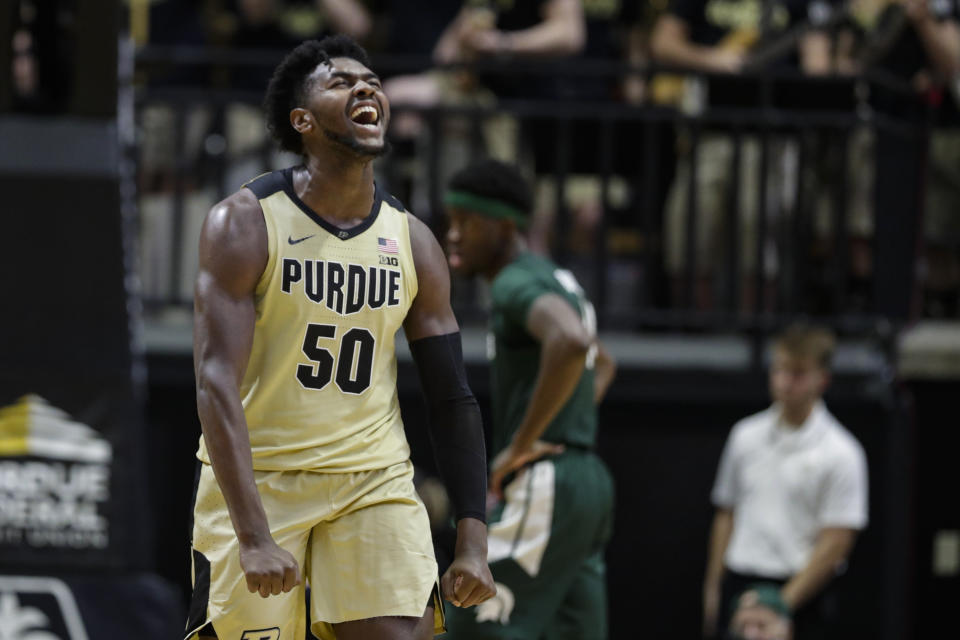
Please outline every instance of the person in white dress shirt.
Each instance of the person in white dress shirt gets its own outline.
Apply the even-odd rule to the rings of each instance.
[[[703,595],[705,637],[724,637],[735,609],[733,599],[752,583],[763,582],[779,585],[779,596],[794,619],[796,640],[827,638],[836,610],[827,588],[833,577],[842,572],[859,531],[867,527],[868,489],[866,457],[860,444],[825,407],[822,397],[830,381],[830,366],[835,344],[833,333],[821,328],[794,324],[774,340],[769,379],[772,407],[737,422],[729,435],[719,465],[711,500],[716,508],[711,532]]]

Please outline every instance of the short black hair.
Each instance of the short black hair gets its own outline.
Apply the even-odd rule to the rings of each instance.
[[[479,196],[503,201],[515,207],[525,214],[529,214],[532,208],[533,200],[530,186],[516,167],[491,158],[486,158],[474,162],[458,172],[450,179],[449,190],[466,192]]]
[[[290,124],[290,110],[301,105],[306,87],[306,79],[319,64],[329,64],[332,58],[342,57],[354,59],[369,68],[370,62],[367,53],[357,42],[347,35],[339,34],[318,40],[305,41],[292,50],[277,66],[268,85],[263,105],[267,127],[273,137],[278,143],[281,149],[302,154],[303,148],[301,136]]]

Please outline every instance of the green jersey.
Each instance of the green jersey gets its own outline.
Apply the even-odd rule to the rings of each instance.
[[[526,330],[526,320],[534,300],[545,294],[557,294],[567,300],[580,316],[588,332],[595,335],[596,319],[594,309],[571,272],[560,268],[548,259],[525,252],[499,272],[492,284],[492,338],[489,342],[491,352],[493,426],[492,441],[494,456],[507,445],[523,419],[535,385],[541,353],[540,343]],[[594,362],[597,349],[594,345],[588,354],[585,369],[572,395],[540,438],[546,441],[588,448],[592,448],[595,442],[597,427],[597,414],[594,399]]]

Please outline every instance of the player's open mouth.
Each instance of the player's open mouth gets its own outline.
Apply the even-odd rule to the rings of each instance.
[[[370,105],[362,105],[353,109],[350,115],[350,119],[356,124],[366,127],[372,128],[376,128],[380,119],[379,111],[374,107]]]

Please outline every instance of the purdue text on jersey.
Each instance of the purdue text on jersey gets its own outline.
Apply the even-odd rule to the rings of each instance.
[[[283,258],[281,291],[288,294],[294,293],[298,290],[314,303],[321,304],[340,315],[352,315],[366,308],[374,310],[386,305],[390,307],[399,305],[400,278],[401,274],[399,270],[353,264],[344,265],[337,262],[307,259]]]

